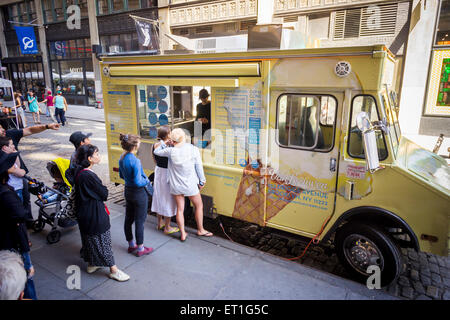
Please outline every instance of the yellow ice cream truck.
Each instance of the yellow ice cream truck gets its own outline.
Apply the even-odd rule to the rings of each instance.
[[[118,174],[118,162],[121,152],[119,137],[120,132],[139,134],[143,139],[138,155],[147,173],[151,173],[155,166],[151,153],[152,144],[156,141],[158,127],[162,125],[185,129],[191,142],[200,147],[207,182],[202,192],[206,215],[212,212],[322,241],[333,241],[341,261],[358,279],[365,279],[373,272],[367,269],[374,265],[380,268],[382,286],[391,283],[402,271],[401,246],[446,256],[448,252],[450,193],[450,170],[444,159],[418,146],[401,135],[397,117],[397,94],[393,91],[395,78],[395,58],[383,45],[362,47],[241,52],[237,53],[190,54],[155,56],[104,56],[101,63],[110,174],[111,181],[123,183]],[[202,134],[201,123],[197,120],[198,92],[205,87],[210,94],[211,108],[210,123],[212,129]]]

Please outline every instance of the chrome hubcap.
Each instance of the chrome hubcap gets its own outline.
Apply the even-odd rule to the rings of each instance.
[[[380,250],[378,248],[372,241],[365,237],[357,234],[354,234],[347,237],[344,242],[344,253],[345,257],[355,270],[364,275],[368,275],[367,271],[368,267],[373,265],[378,266],[382,271],[384,267],[384,260]]]

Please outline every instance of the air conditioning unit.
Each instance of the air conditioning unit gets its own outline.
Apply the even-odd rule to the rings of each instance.
[[[208,53],[231,52],[238,52],[247,51],[247,34],[244,35],[228,36],[209,38],[203,38],[195,40],[195,53]]]

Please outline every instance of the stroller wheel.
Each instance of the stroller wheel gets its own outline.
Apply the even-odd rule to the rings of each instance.
[[[35,220],[32,226],[33,230],[36,232],[40,232],[44,229],[45,225],[45,222],[43,220],[39,219],[38,219],[36,220]]]
[[[47,236],[47,240],[49,244],[53,244],[58,242],[59,241],[61,236],[61,232],[58,230],[52,230]]]

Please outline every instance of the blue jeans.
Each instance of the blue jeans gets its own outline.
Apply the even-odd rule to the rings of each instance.
[[[55,109],[55,117],[58,123],[62,123],[63,127],[65,124],[66,120],[65,116],[65,112],[64,109],[56,108]]]
[[[144,224],[147,216],[148,206],[148,196],[147,192],[144,187],[136,188],[138,187],[127,187],[126,185],[125,189],[126,209],[126,213],[124,227],[125,236],[127,241],[133,240],[132,225],[135,222],[136,243],[139,245],[143,244],[144,240]]]

